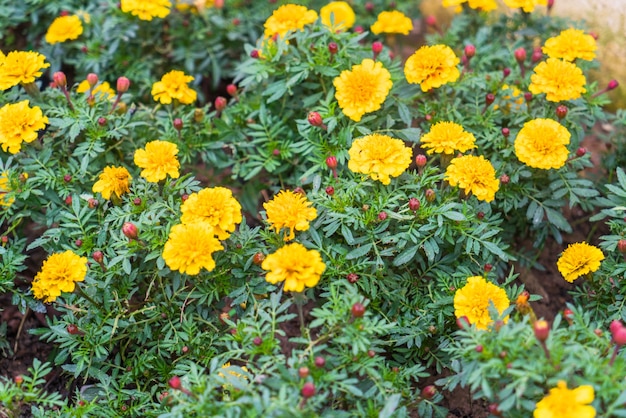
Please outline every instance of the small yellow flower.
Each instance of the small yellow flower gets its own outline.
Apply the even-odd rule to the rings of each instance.
[[[562,167],[567,160],[569,151],[566,146],[570,141],[570,134],[567,129],[557,122],[551,119],[534,119],[524,124],[523,128],[519,132],[515,140],[514,145],[516,155],[521,162],[531,167],[543,169],[557,169]]]
[[[531,76],[531,83],[528,89],[534,94],[546,93],[546,100],[554,102],[558,102],[566,100],[574,100],[580,97],[587,90],[584,88],[586,80],[582,70],[573,63],[555,58],[549,58],[545,61],[540,63],[535,67],[534,72]]]
[[[46,303],[55,301],[61,294],[61,292],[74,292],[76,282],[84,281],[87,271],[87,259],[76,254],[69,250],[62,253],[51,254],[44,262],[40,271],[35,277],[32,283],[32,287],[33,295],[39,299],[43,299]]]
[[[488,202],[494,201],[495,195],[499,188],[499,181],[495,175],[495,170],[489,161],[482,156],[467,155],[452,159],[446,170],[445,178],[453,187],[457,186],[464,189],[464,192],[469,195],[471,193],[475,195],[477,199]]]
[[[600,249],[584,242],[571,244],[562,253],[557,262],[557,267],[559,271],[563,276],[565,280],[571,283],[581,276],[597,271],[601,267],[601,262],[605,257]]]
[[[397,177],[406,171],[411,162],[412,156],[412,149],[405,146],[402,140],[379,134],[372,134],[356,139],[349,150],[349,158],[348,167],[351,171],[368,175],[374,180],[382,181],[380,182],[385,185],[390,184],[390,177]]]
[[[61,16],[56,18],[49,27],[45,36],[45,40],[50,44],[61,43],[70,40],[76,40],[83,32],[83,27],[80,18],[76,15],[70,15],[66,16]]]
[[[313,23],[317,20],[318,16],[314,10],[310,10],[303,6],[292,4],[285,4],[276,9],[264,24],[264,34],[265,38],[271,38],[275,36],[285,37],[289,31],[299,31],[303,30],[305,26]]]
[[[334,31],[344,31],[349,29],[355,24],[355,14],[351,6],[346,1],[332,1],[320,9],[320,17],[323,24]]]
[[[474,9],[481,10],[488,12],[489,11],[496,10],[498,6],[496,0],[468,0],[468,4],[470,8]]]
[[[435,153],[452,154],[456,152],[464,152],[476,148],[475,142],[475,138],[473,134],[465,131],[462,126],[453,122],[445,122],[439,122],[432,126],[428,134],[424,134],[420,140],[422,147],[426,148],[429,155]]]
[[[547,4],[547,0],[504,0],[504,2],[508,7],[513,8],[521,8],[525,12],[529,13],[534,11],[534,10],[537,5],[541,5],[546,6]]]
[[[289,190],[281,190],[273,199],[263,204],[266,213],[267,221],[278,234],[283,227],[288,230],[283,240],[288,241],[295,238],[295,231],[305,231],[309,229],[309,222],[313,220],[317,217],[317,212],[315,208],[311,207],[312,203],[303,194],[294,192]]]
[[[104,199],[111,199],[113,193],[118,199],[125,193],[130,192],[129,185],[132,178],[127,169],[123,167],[107,166],[99,176],[99,180],[93,185],[92,190],[95,193],[100,192]]]
[[[170,104],[174,99],[183,104],[191,104],[195,102],[198,94],[186,84],[194,80],[194,76],[185,75],[183,71],[173,70],[163,76],[161,80],[153,84],[151,93],[155,101],[159,101],[163,104]]]
[[[488,326],[492,321],[489,310],[490,305],[493,304],[500,315],[511,305],[505,290],[492,283],[488,282],[481,276],[472,276],[467,279],[466,285],[456,291],[454,297],[454,304],[455,314],[456,318],[467,317],[470,324],[474,324],[479,329],[486,330]]]
[[[597,48],[595,39],[590,35],[581,30],[571,28],[563,31],[557,36],[547,39],[542,49],[543,53],[552,58],[559,58],[568,61],[573,61],[577,58],[590,61],[594,59],[596,55],[595,52]]]
[[[558,381],[557,387],[550,389],[549,394],[536,404],[536,408],[533,414],[533,418],[593,418],[597,415],[595,408],[589,404],[593,402],[594,398],[594,390],[592,386],[588,385],[582,385],[574,389],[568,389],[565,381]]]
[[[212,226],[208,222],[202,221],[198,221],[187,224],[179,224],[172,227],[169,234],[168,239],[164,246],[162,256],[167,266],[172,270],[178,271],[190,275],[195,275],[199,274],[201,269],[205,269],[211,272],[215,267],[215,262],[213,258],[213,253],[224,248],[215,236],[215,232]]]
[[[349,70],[344,70],[339,76],[334,79],[333,84],[336,89],[335,97],[344,114],[354,121],[359,122],[363,115],[380,109],[386,99],[393,84],[391,80],[391,75],[381,62],[376,62],[371,59],[365,59],[359,64],[355,65]]]
[[[217,236],[221,240],[227,239],[235,229],[237,224],[241,223],[242,219],[240,203],[233,196],[230,189],[223,187],[204,188],[196,193],[191,194],[181,207],[181,222],[186,224],[201,221],[206,222],[213,227],[213,231]]]
[[[11,191],[10,184],[7,171],[0,174],[0,206],[8,207],[11,206],[14,201],[14,198],[5,196]]]
[[[3,151],[7,151],[13,154],[20,153],[22,142],[29,143],[37,139],[39,130],[44,129],[49,122],[47,117],[43,115],[41,109],[37,106],[30,108],[28,99],[14,104],[7,104],[0,108],[0,145]]]
[[[384,11],[379,14],[375,23],[371,27],[371,32],[377,35],[383,33],[408,35],[413,29],[413,24],[410,18],[399,11],[395,10],[393,11]]]
[[[140,174],[143,177],[149,182],[155,183],[165,179],[168,175],[172,178],[178,178],[180,164],[177,158],[178,150],[176,144],[170,142],[157,140],[146,143],[145,149],[139,149],[135,151],[134,158],[134,162],[138,167],[143,169]]]
[[[169,15],[171,6],[171,2],[168,0],[121,0],[121,10],[126,13],[130,13],[142,20],[151,21],[156,17],[163,18]]]
[[[412,84],[420,84],[421,89],[425,92],[451,82],[455,82],[459,77],[460,73],[457,67],[460,61],[451,48],[445,45],[434,45],[432,46],[424,46],[419,49],[407,59],[404,69],[405,76],[408,82]]]
[[[36,79],[42,75],[42,70],[49,67],[51,64],[44,62],[46,57],[36,52],[28,51],[12,51],[0,60],[0,90],[6,90],[19,84],[28,84],[33,83]]]
[[[445,7],[451,7],[460,8],[460,7],[462,4],[467,2],[467,0],[443,0],[442,2],[442,6]]]
[[[266,275],[266,281],[273,284],[284,282],[284,291],[302,292],[306,287],[310,288],[318,284],[320,278],[326,267],[319,252],[315,250],[307,250],[301,243],[292,243],[280,248],[274,253],[267,256],[261,265],[262,269],[269,271]]]
[[[104,81],[104,82],[98,84],[93,88],[92,93],[94,96],[101,100],[106,100],[114,98],[116,94],[108,82]],[[89,92],[90,86],[88,80],[82,80],[77,87],[77,93],[85,93]]]

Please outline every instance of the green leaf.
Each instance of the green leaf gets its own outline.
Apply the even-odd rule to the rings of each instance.
[[[370,251],[372,247],[372,243],[362,244],[361,246],[356,248],[351,251],[346,255],[346,259],[351,260],[349,259],[354,259],[359,258],[364,256]]]

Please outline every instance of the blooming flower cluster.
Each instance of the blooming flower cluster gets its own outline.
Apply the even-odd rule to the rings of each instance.
[[[119,200],[123,194],[130,192],[130,183],[132,178],[129,172],[125,167],[119,166],[106,166],[100,174],[97,182],[92,187],[92,191],[95,193],[101,193],[102,197],[108,200],[112,198]]]
[[[586,83],[586,79],[581,69],[574,64],[570,62],[556,58],[549,58],[545,61],[540,63],[535,67],[534,72],[531,76],[531,83],[528,89],[534,94],[546,93],[546,100],[556,102],[567,100],[575,100],[587,91],[584,87]]]
[[[36,298],[41,299],[46,303],[53,302],[60,296],[62,292],[73,292],[77,282],[84,281],[87,271],[87,258],[79,256],[73,252],[68,250],[62,253],[56,253],[49,256],[44,262],[40,271],[35,277],[32,283],[32,290],[33,294]]]
[[[307,287],[313,287],[317,285],[326,267],[322,260],[319,252],[315,250],[307,250],[301,243],[292,243],[279,248],[275,253],[268,255],[262,263],[262,268],[267,271],[266,280],[273,284],[284,282],[283,291],[301,292]]]
[[[445,45],[434,45],[432,46],[424,46],[420,48],[408,58],[405,64],[404,71],[407,81],[413,84],[420,84],[422,91],[426,92],[434,88],[438,88],[447,83],[455,82],[459,77],[460,73],[457,67],[460,61],[451,48]]]
[[[312,203],[302,194],[287,190],[282,190],[271,200],[263,204],[266,213],[267,221],[277,234],[284,228],[288,230],[283,240],[288,241],[295,238],[295,230],[304,231],[308,230],[310,221],[314,220],[317,216],[317,212],[315,208],[311,207]]]
[[[142,169],[141,174],[147,181],[155,183],[165,179],[168,175],[174,179],[179,177],[179,170],[180,164],[177,158],[178,148],[174,143],[156,140],[147,143],[144,149],[135,150],[134,161],[137,166]]]
[[[570,244],[562,253],[557,262],[557,267],[559,271],[563,276],[566,281],[571,282],[582,276],[595,272],[600,268],[602,260],[604,260],[604,255],[600,249],[584,242]]]
[[[499,188],[499,181],[495,175],[495,170],[490,162],[482,156],[467,155],[452,159],[446,170],[445,179],[449,182],[451,186],[457,186],[464,189],[466,194],[474,194],[477,199],[488,202],[493,201]]]
[[[597,48],[596,40],[590,35],[581,30],[571,28],[563,31],[557,36],[547,39],[542,49],[543,53],[552,58],[558,58],[567,61],[572,61],[579,59],[591,61],[595,58],[595,52]]]
[[[50,44],[60,43],[77,39],[83,32],[83,27],[80,18],[76,15],[69,15],[67,16],[61,16],[56,18],[49,27],[45,37],[46,42]]]
[[[32,83],[42,75],[42,70],[49,67],[51,65],[45,62],[46,57],[37,52],[27,51],[13,51],[4,56],[0,51],[0,90],[6,90],[19,84],[26,85]]]
[[[38,131],[44,129],[49,122],[47,117],[44,116],[40,108],[36,106],[31,108],[28,99],[14,104],[7,104],[0,108],[0,145],[4,151],[7,151],[13,154],[19,153],[23,142],[30,143],[37,139],[38,135]]]
[[[379,14],[375,23],[371,27],[372,33],[377,34],[385,33],[390,34],[397,34],[408,35],[413,29],[413,24],[410,18],[405,15],[401,12],[396,10],[391,11],[384,11]]]
[[[454,304],[455,314],[457,318],[466,317],[470,324],[474,325],[479,329],[486,330],[489,325],[493,322],[489,311],[489,308],[492,304],[500,315],[510,306],[510,301],[505,290],[492,283],[488,282],[481,276],[472,276],[467,279],[467,283],[461,288],[456,291],[454,297]]]
[[[566,162],[568,155],[568,150],[566,146],[569,144],[571,135],[567,129],[557,122],[551,119],[535,119],[525,123],[523,127],[519,132],[515,140],[514,146],[516,155],[519,160],[528,166],[541,169],[557,169],[562,167]]]
[[[181,223],[188,224],[200,221],[205,222],[212,226],[214,230],[214,234],[221,240],[227,239],[242,220],[241,207],[238,201],[234,198],[230,189],[223,187],[204,188],[196,193],[192,193],[185,201],[181,207]]]
[[[264,24],[264,34],[266,38],[272,38],[275,36],[284,37],[288,32],[302,30],[305,26],[313,23],[317,20],[318,16],[316,12],[303,6],[292,4],[288,4],[278,7]]]
[[[462,4],[467,3],[469,7],[473,9],[487,11],[491,11],[497,9],[497,4],[496,0],[443,0],[442,5],[445,7],[451,7],[453,6],[459,8]]]
[[[427,149],[427,154],[452,154],[456,152],[464,152],[476,148],[475,142],[475,138],[473,134],[465,131],[462,126],[453,122],[444,122],[439,122],[432,126],[429,132],[421,137],[420,142],[423,148]]]
[[[348,163],[348,167],[351,171],[368,175],[374,180],[377,180],[386,185],[390,184],[391,178],[399,176],[406,171],[411,162],[412,156],[412,150],[404,145],[403,141],[385,135],[377,134],[373,134],[356,139],[348,151],[350,159]]]
[[[155,101],[158,101],[163,104],[170,104],[174,100],[175,100],[183,104],[191,104],[195,102],[198,94],[188,86],[188,83],[194,80],[194,76],[185,75],[183,71],[173,70],[163,76],[161,80],[153,84],[151,93]]]
[[[123,12],[132,14],[142,20],[150,21],[156,18],[163,18],[169,15],[172,4],[169,0],[121,0],[120,5],[121,9]]]

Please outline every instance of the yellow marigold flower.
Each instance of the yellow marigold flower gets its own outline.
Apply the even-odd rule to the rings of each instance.
[[[215,234],[221,240],[227,239],[242,220],[241,207],[238,201],[234,198],[230,189],[223,187],[204,188],[196,193],[191,194],[181,207],[182,214],[181,219],[181,223],[193,223],[199,221],[203,221],[212,226]]]
[[[491,11],[497,9],[497,4],[496,0],[468,0],[468,4],[470,8],[475,9],[486,11]]]
[[[454,297],[454,302],[455,316],[459,318],[466,316],[470,324],[474,324],[479,329],[485,330],[492,321],[489,311],[490,304],[492,303],[500,315],[509,307],[510,301],[505,291],[496,285],[486,281],[482,276],[472,276],[467,279],[466,285],[456,291]]]
[[[460,61],[451,48],[445,45],[434,45],[432,46],[424,46],[419,49],[407,59],[404,69],[405,76],[408,82],[412,84],[420,84],[422,91],[425,92],[451,82],[455,82],[459,77],[460,73],[457,67]]]
[[[535,67],[534,72],[531,76],[531,83],[528,88],[534,94],[546,93],[546,100],[554,102],[559,102],[565,100],[573,100],[578,98],[587,91],[584,87],[586,80],[581,69],[574,64],[566,61],[555,58],[548,58],[547,61],[541,62]]]
[[[365,59],[359,64],[355,65],[349,70],[344,70],[339,76],[334,79],[333,84],[336,89],[335,97],[344,114],[356,122],[360,121],[363,115],[380,109],[386,98],[393,84],[391,80],[391,75],[381,62],[376,62],[371,59]]]
[[[0,206],[4,206],[7,207],[11,206],[15,199],[11,197],[7,198],[6,195],[11,191],[10,184],[7,171],[0,174]]]
[[[463,152],[476,148],[475,142],[475,138],[473,134],[465,131],[462,126],[453,122],[447,122],[439,122],[432,126],[428,134],[423,135],[420,141],[422,146],[427,149],[427,154],[439,153],[452,154],[456,151]]]
[[[294,192],[289,190],[281,190],[273,199],[263,204],[266,213],[267,221],[278,234],[282,228],[287,228],[287,234],[284,238],[285,242],[295,238],[295,230],[301,231],[305,231],[309,229],[309,222],[313,220],[317,217],[317,212],[315,208],[311,207],[312,203],[303,194]]]
[[[171,2],[168,0],[121,0],[121,10],[126,13],[130,13],[142,20],[151,21],[154,17],[163,18],[168,16],[170,12]]]
[[[566,146],[570,141],[570,134],[567,129],[557,122],[551,119],[535,119],[525,123],[523,127],[519,132],[514,143],[515,152],[518,159],[525,164],[531,167],[543,169],[557,169],[562,167],[567,160],[569,151]]]
[[[83,27],[80,18],[76,15],[70,15],[66,16],[61,16],[56,18],[49,27],[45,36],[46,42],[50,44],[61,43],[70,40],[76,40],[83,32]]]
[[[464,3],[468,1],[466,0],[443,0],[442,3],[443,7],[451,7],[460,8],[460,6]]]
[[[108,82],[104,81],[104,82],[98,84],[93,88],[92,93],[96,97],[101,100],[107,100],[115,97],[116,94]],[[90,86],[88,80],[84,80],[80,82],[77,88],[77,93],[85,93],[89,92]]]
[[[171,229],[163,250],[162,256],[166,264],[170,269],[191,275],[197,275],[202,268],[212,271],[215,267],[215,262],[212,256],[214,252],[222,250],[223,246],[215,236],[214,228],[207,222],[203,221],[198,221],[192,223],[175,225]]]
[[[320,17],[323,24],[334,31],[344,31],[351,28],[355,22],[355,14],[351,6],[346,1],[333,1],[321,8],[320,13]]]
[[[289,32],[303,30],[304,26],[314,23],[318,17],[317,13],[313,10],[309,10],[304,6],[292,4],[287,4],[282,6],[281,6],[273,12],[272,16],[269,17],[264,24],[264,36],[267,38],[271,38],[276,35],[283,37]]]
[[[191,9],[194,13],[203,11],[207,8],[212,8],[215,4],[215,0],[177,0],[176,4],[176,8],[180,11],[184,12]]]
[[[301,243],[292,243],[279,248],[275,253],[268,255],[262,263],[261,268],[269,272],[266,275],[266,281],[273,284],[285,281],[283,291],[301,292],[307,287],[314,287],[319,282],[320,278],[326,267],[319,252],[315,250],[307,250]]]
[[[178,178],[180,164],[177,158],[178,149],[176,144],[170,142],[157,140],[146,143],[145,149],[139,149],[135,151],[134,158],[134,162],[138,167],[143,169],[140,174],[143,177],[149,182],[155,183],[166,178],[168,174],[171,178]]]
[[[386,135],[376,134],[372,134],[356,139],[349,150],[349,158],[348,167],[351,171],[368,175],[374,180],[382,181],[380,182],[385,185],[390,184],[390,177],[396,177],[404,173],[410,164],[412,159],[412,149],[405,146],[403,141]]]
[[[465,193],[469,195],[471,193],[475,195],[477,199],[488,202],[494,200],[495,194],[499,188],[499,181],[496,177],[495,170],[489,161],[482,156],[467,155],[452,159],[446,170],[445,178],[453,187],[457,186],[464,189]]]
[[[7,151],[13,154],[20,153],[22,142],[29,143],[37,139],[39,130],[44,129],[48,123],[48,118],[44,116],[40,108],[36,106],[31,108],[28,99],[14,104],[7,104],[0,108],[0,144],[3,151]]]
[[[537,5],[541,5],[546,6],[547,4],[547,0],[504,0],[504,3],[511,8],[522,8],[524,12],[528,13],[533,12]]]
[[[68,250],[62,253],[56,253],[49,256],[44,262],[40,272],[37,273],[32,283],[32,287],[33,295],[39,299],[43,299],[46,303],[55,301],[61,294],[61,292],[74,292],[76,282],[84,281],[87,271],[87,258],[79,256],[73,252]]]
[[[579,277],[596,271],[600,268],[601,262],[604,258],[602,251],[598,248],[584,242],[571,244],[562,253],[557,262],[557,267],[559,271],[563,276],[565,280],[571,283]]]
[[[51,64],[44,62],[46,57],[36,52],[28,51],[11,51],[0,62],[0,90],[6,90],[21,83],[26,84],[33,83],[36,79],[42,75],[42,70],[49,67]]]
[[[596,41],[592,36],[579,29],[568,29],[563,31],[557,36],[547,39],[542,49],[543,53],[552,58],[559,58],[568,61],[573,61],[578,58],[590,61],[594,59],[596,55],[595,52],[597,48]]]
[[[132,178],[127,169],[123,167],[107,166],[99,176],[99,180],[93,185],[92,190],[94,193],[101,192],[103,199],[111,199],[111,195],[113,194],[120,198],[122,194],[130,192],[129,185]]]
[[[410,18],[399,11],[395,10],[393,11],[384,11],[379,14],[375,23],[371,27],[372,33],[377,34],[385,33],[392,34],[399,34],[408,35],[413,29],[413,24]]]
[[[594,398],[594,390],[592,386],[588,385],[583,385],[573,389],[568,389],[565,381],[558,381],[557,387],[550,389],[549,394],[536,404],[536,408],[533,414],[533,418],[593,418],[597,415],[595,408],[589,404],[593,402]]]
[[[173,70],[163,76],[161,80],[153,84],[151,93],[155,101],[159,101],[163,104],[170,104],[173,100],[177,100],[183,104],[191,104],[195,102],[198,94],[186,84],[194,80],[194,76],[185,75],[183,71]]]

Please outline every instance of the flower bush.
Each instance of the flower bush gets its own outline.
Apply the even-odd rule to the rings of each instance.
[[[0,155],[0,290],[22,313],[37,312],[46,324],[29,331],[55,348],[55,355],[36,363],[22,379],[0,378],[0,408],[15,417],[27,409],[32,416],[446,416],[450,392],[468,386],[476,403],[487,402],[492,416],[625,416],[626,336],[624,297],[626,240],[624,151],[625,113],[607,114],[605,92],[620,83],[601,88],[588,75],[602,64],[595,60],[595,41],[581,24],[551,17],[547,1],[504,1],[511,13],[500,13],[493,1],[442,1],[459,12],[446,29],[421,14],[415,2],[367,2],[133,1],[84,3],[66,0],[37,8],[29,2],[9,5],[15,22],[0,24]],[[548,318],[537,317],[535,302],[541,298],[523,278],[531,267],[558,271],[569,302]],[[583,141],[601,123],[614,127],[606,142],[617,150],[594,163]],[[53,368],[67,380],[68,396],[41,391],[41,376]],[[569,237],[581,220],[594,226],[584,242]],[[549,265],[538,265],[549,244],[561,249]]]

